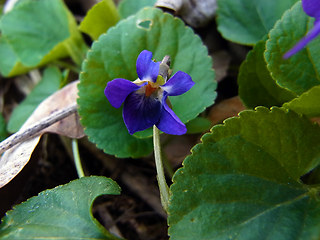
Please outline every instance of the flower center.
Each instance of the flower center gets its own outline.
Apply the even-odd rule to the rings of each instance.
[[[148,83],[146,86],[145,91],[145,95],[148,97],[150,97],[152,94],[153,93],[160,87],[158,86],[154,86],[157,84],[151,84],[153,83],[149,82]]]

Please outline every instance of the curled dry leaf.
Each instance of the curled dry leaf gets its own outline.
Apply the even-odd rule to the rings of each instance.
[[[29,119],[31,118],[30,125],[49,115],[54,112],[65,108],[71,105],[76,104],[76,100],[78,96],[77,93],[77,85],[80,81],[76,81],[69,84],[62,89],[43,101],[30,117],[26,123],[29,123]],[[82,127],[80,123],[78,113],[74,113],[58,122],[45,129],[41,132],[42,134],[47,132],[54,133],[72,138],[81,138],[85,135]]]
[[[23,168],[28,162],[31,156],[31,155],[38,143],[42,134],[48,132],[55,133],[73,138],[80,138],[84,136],[83,130],[79,122],[79,118],[77,112],[44,129],[35,136],[25,141],[18,144],[4,153],[0,160],[0,188],[2,187],[12,180]],[[20,131],[25,129],[44,118],[48,117],[53,113],[68,107],[76,103],[77,95],[77,85],[79,81],[77,81],[69,84],[43,101],[32,114],[21,128]]]
[[[171,10],[182,17],[184,21],[193,27],[198,28],[196,27],[201,27],[205,25],[212,20],[215,15],[217,7],[217,0],[158,0],[155,5],[157,7],[166,8]]]

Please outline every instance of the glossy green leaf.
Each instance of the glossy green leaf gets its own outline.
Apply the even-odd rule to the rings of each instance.
[[[135,15],[118,23],[116,27],[109,29],[108,33],[100,37],[98,41],[94,43],[83,65],[82,73],[80,77],[78,105],[82,123],[89,138],[107,153],[123,157],[138,157],[150,153],[152,148],[151,139],[142,139],[129,135],[122,118],[122,109],[115,109],[109,103],[104,94],[104,89],[108,81],[118,78],[133,80],[137,79],[136,68],[136,60],[140,52],[145,49],[153,52],[153,58],[160,62],[165,55],[171,55],[171,66],[174,72],[180,70],[189,74],[195,83],[194,87],[182,96],[170,97],[173,109],[182,121],[186,122],[194,118],[208,106],[213,104],[216,94],[215,90],[216,86],[211,60],[206,49],[198,36],[180,20],[155,8],[146,8]],[[143,22],[150,22],[149,28],[145,28],[139,24]]]
[[[62,75],[59,69],[55,67],[49,67],[44,71],[42,80],[35,87],[22,103],[15,108],[12,114],[8,123],[8,132],[15,132],[19,130],[22,125],[42,101],[49,96],[59,89],[60,83],[62,79]]]
[[[98,222],[92,215],[91,211],[92,203],[98,196],[106,194],[120,194],[120,187],[113,181],[104,177],[93,176],[91,177],[84,177],[53,189],[44,191],[37,196],[33,197],[19,205],[15,206],[13,210],[9,211],[3,219],[0,228],[0,238],[4,240],[6,239],[10,240],[43,239],[59,239],[63,240],[76,239],[98,240],[99,239],[119,239],[112,235],[105,229]]]
[[[220,0],[218,2],[217,19],[218,29],[224,38],[237,43],[249,45],[253,45],[264,37],[274,25],[277,20],[281,18],[283,12],[290,8],[297,0],[267,0],[269,1],[261,0]]]
[[[122,0],[119,4],[119,8],[118,6],[120,17],[123,19],[135,14],[140,10],[145,7],[149,7],[154,5],[156,2],[156,0]]]
[[[79,27],[80,30],[85,33],[89,35],[93,40],[97,40],[98,38],[101,34],[106,32],[109,28],[113,26],[119,21],[120,17],[117,9],[113,1],[114,0],[101,0],[103,1],[99,2],[90,9],[81,23]]]
[[[254,111],[250,110],[241,112],[239,117],[231,118],[225,121],[223,125],[218,125],[212,128],[212,133],[204,135],[202,143],[193,148],[192,155],[185,159],[183,168],[179,169],[174,176],[171,188],[172,195],[169,208],[169,233],[172,240],[201,239],[221,240],[226,239],[249,240],[247,239],[307,240],[320,238],[320,216],[319,185],[308,186],[302,183],[300,178],[320,164],[320,127],[301,117],[292,111],[288,112],[279,108],[268,109],[261,106]]]
[[[315,86],[306,92],[302,94],[302,95],[283,105],[286,108],[294,110],[294,111],[305,115],[309,117],[319,117],[320,115],[320,104],[319,106],[320,100],[320,86]]]
[[[259,41],[255,46],[249,53],[245,61],[241,65],[238,77],[239,91],[239,95],[246,106],[250,108],[253,108],[257,106],[264,106],[268,107],[275,106],[280,106],[284,103],[294,98],[295,94],[292,93],[276,84],[274,80],[271,76],[269,71],[268,71],[264,57],[265,45],[265,41]]]
[[[7,130],[6,130],[7,128],[5,120],[2,114],[0,114],[0,142],[7,138],[8,136]]]
[[[71,56],[76,63],[81,63],[85,46],[74,19],[72,15],[64,4],[62,0],[43,0],[41,1],[25,0],[2,17],[0,24],[3,39],[1,44],[4,44],[4,38],[10,46],[10,59],[9,66],[5,66],[4,75],[9,76],[15,75],[23,72],[23,69],[13,69],[18,64],[23,65],[25,69],[42,65],[58,58]],[[6,52],[2,49],[1,54]],[[14,55],[16,59],[13,59]],[[3,70],[2,66],[0,69]]]
[[[268,68],[272,75],[279,85],[299,95],[313,87],[320,84],[320,79],[319,75],[320,67],[320,38],[317,38],[308,44],[307,47],[288,59],[283,59],[283,55],[297,43],[313,26],[313,20],[306,15],[302,9],[301,2],[299,2],[284,14],[282,19],[276,23],[275,27],[270,31],[269,38],[267,42],[265,56],[268,66]]]

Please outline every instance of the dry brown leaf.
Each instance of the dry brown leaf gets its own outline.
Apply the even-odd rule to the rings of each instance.
[[[210,119],[214,125],[217,124],[230,117],[236,116],[238,113],[246,109],[245,107],[238,96],[231,98],[223,101],[213,106],[210,111],[209,116]]]
[[[37,136],[19,144],[5,152],[1,158],[0,161],[0,188],[4,186],[12,180],[23,168],[28,162],[32,154],[40,139],[40,136]]]
[[[75,103],[78,96],[77,94],[78,90],[77,89],[77,85],[80,81],[76,81],[69,84],[62,89],[46,99],[39,106],[35,112],[31,115],[32,119],[31,124],[38,121],[43,118],[48,116],[55,111],[57,111]],[[42,133],[51,132],[49,133],[54,133],[72,138],[81,138],[85,135],[82,127],[79,120],[79,114],[75,113],[64,119],[43,130]]]
[[[217,7],[217,0],[158,0],[155,5],[157,7],[167,8],[181,16],[184,20],[187,23],[193,27],[201,27],[205,25],[212,20],[215,14]]]
[[[83,130],[79,122],[79,118],[77,114],[72,114],[72,115],[41,131],[39,135],[21,143],[10,149],[3,154],[0,160],[0,188],[2,187],[12,180],[23,168],[28,162],[43,133],[47,132],[51,132],[66,136],[73,138],[80,138],[84,136]],[[77,95],[77,85],[79,81],[77,81],[69,84],[43,101],[32,114],[21,128],[21,129],[25,129],[56,111],[60,110],[76,103]]]

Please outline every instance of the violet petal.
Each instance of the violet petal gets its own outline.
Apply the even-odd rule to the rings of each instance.
[[[123,118],[126,126],[130,134],[140,131],[144,130],[152,126],[159,121],[162,107],[161,102],[157,99],[133,92],[127,98],[124,103],[123,114]]]
[[[193,82],[191,78],[188,74],[181,71],[179,71],[173,75],[161,88],[167,92],[169,96],[175,96],[180,95],[186,92],[192,88],[195,83]]]
[[[316,25],[308,32],[306,36],[301,39],[296,45],[287,52],[285,53],[283,57],[286,59],[297,53],[297,52],[301,50],[312,40],[317,37],[320,33],[320,21],[318,21]]]
[[[138,76],[140,80],[151,80],[154,82],[155,82],[159,73],[159,70],[160,62],[154,62],[152,59],[152,52],[145,50],[139,54],[139,55],[136,62],[136,68]]]
[[[186,133],[187,131],[185,124],[183,124],[176,114],[169,107],[165,102],[163,105],[163,108],[159,122],[156,125],[160,130],[168,134],[175,135],[182,135]]]
[[[313,17],[317,19],[320,18],[320,4],[319,0],[302,0],[302,6],[305,13],[311,17]]]
[[[113,107],[118,108],[120,107],[130,93],[137,90],[141,87],[128,80],[119,78],[111,81],[107,83],[107,85],[104,91],[105,95]]]

